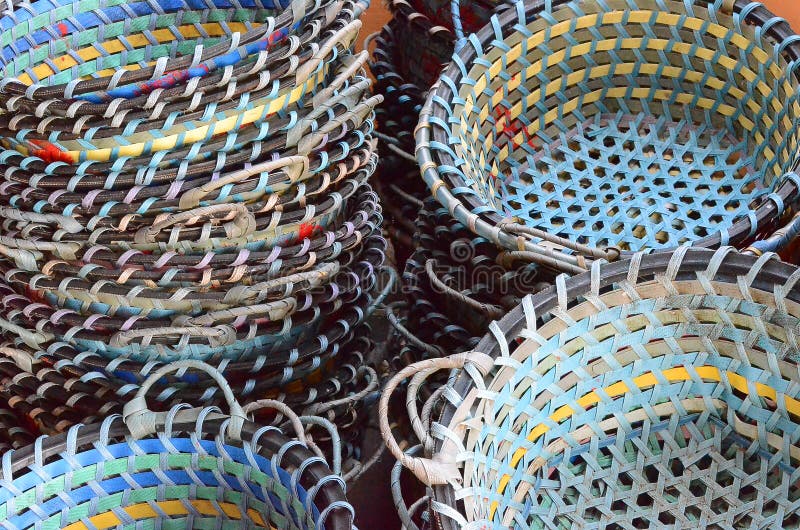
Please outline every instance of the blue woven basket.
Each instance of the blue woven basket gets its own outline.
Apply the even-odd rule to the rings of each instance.
[[[730,244],[742,247],[765,230],[769,232],[797,198],[798,129],[800,118],[796,71],[800,54],[800,39],[783,19],[774,16],[759,4],[744,1],[604,0],[529,0],[495,17],[457,53],[428,97],[417,131],[417,156],[425,180],[435,197],[470,229],[525,258],[569,272],[583,271],[594,258],[617,259],[620,252],[671,249],[683,244],[710,247]]]
[[[351,529],[354,509],[346,502],[343,480],[331,471],[324,459],[307,447],[300,418],[292,416],[297,432],[294,439],[275,428],[260,428],[248,420],[228,389],[231,416],[222,416],[217,409],[188,409],[184,406],[159,414],[147,411],[142,392],[125,408],[125,420],[116,415],[90,427],[76,426],[64,435],[38,438],[30,447],[3,454],[0,490],[0,520],[5,528],[20,530],[50,525],[71,530],[114,528],[126,526],[165,528]]]
[[[629,261],[593,264],[590,272],[570,278],[560,277],[554,288],[530,297],[491,328],[473,352],[424,361],[402,370],[387,385],[381,403],[382,429],[391,450],[419,479],[433,487],[432,508],[443,529],[510,528],[797,528],[800,524],[800,446],[798,442],[800,415],[800,345],[796,331],[800,322],[800,268],[780,262],[775,254],[744,256],[727,247],[714,251],[682,247],[674,253],[637,254]],[[426,450],[423,458],[403,454],[389,434],[387,412],[391,394],[403,379],[412,376],[407,402],[415,432]],[[414,396],[427,377],[441,369],[457,369],[451,382],[419,410]]]

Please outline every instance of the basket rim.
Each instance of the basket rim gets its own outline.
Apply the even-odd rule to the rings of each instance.
[[[521,250],[519,236],[504,229],[501,224],[509,221],[472,195],[455,195],[452,190],[456,183],[452,177],[440,177],[437,170],[439,166],[435,159],[430,145],[432,141],[447,141],[437,135],[441,130],[433,125],[431,118],[446,124],[448,117],[440,106],[434,106],[435,101],[451,101],[455,96],[451,83],[441,81],[445,78],[457,80],[462,78],[459,63],[469,68],[477,57],[475,46],[464,46],[453,54],[453,60],[443,70],[437,82],[428,93],[415,133],[416,145],[416,155],[422,177],[436,200],[449,210],[451,214],[476,234],[487,238],[504,248],[511,250]],[[764,222],[785,212],[776,202],[765,197],[759,206],[753,210],[751,216],[741,215],[727,230],[727,240],[741,242],[764,228]],[[511,9],[493,15],[491,21],[469,39],[489,47],[495,38],[495,28],[507,35],[520,21],[522,3],[517,3],[517,10]],[[760,27],[775,19],[780,21],[769,26],[762,38],[770,37],[781,43],[797,35],[785,19],[777,17],[763,5],[759,4],[747,14],[747,20]],[[528,21],[549,4],[555,9],[572,2],[583,2],[584,0],[531,0],[524,3],[524,16]],[[800,180],[789,179],[773,191],[785,205],[800,193]],[[713,248],[728,244],[719,231],[692,242],[692,246]],[[556,255],[571,265],[581,267],[579,258],[556,250],[546,252],[548,256]],[[796,61],[800,60],[800,42],[789,42],[783,51]],[[524,243],[526,250],[540,254],[544,253],[541,246],[528,240]],[[748,0],[735,0],[732,8],[739,13],[752,3]],[[715,4],[717,0],[695,0],[694,5],[705,7]],[[669,248],[651,249],[652,253],[672,252],[677,245]],[[621,256],[631,256],[633,251],[621,251]],[[445,154],[445,164],[453,161]],[[757,223],[754,228],[751,223],[751,219]],[[796,76],[800,83],[800,72]],[[479,215],[473,212],[480,209]]]

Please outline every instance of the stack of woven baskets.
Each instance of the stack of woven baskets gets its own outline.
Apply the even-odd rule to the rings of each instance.
[[[427,193],[419,177],[419,169],[412,155],[414,148],[414,131],[427,89],[434,83],[443,65],[449,61],[454,45],[454,34],[447,28],[435,25],[406,0],[394,0],[389,4],[393,17],[380,33],[370,37],[367,45],[373,49],[370,68],[376,81],[374,91],[385,98],[375,113],[380,136],[380,160],[374,184],[382,200],[386,215],[385,228],[395,248],[398,264],[401,268],[412,251],[415,228],[414,220]]]
[[[3,331],[0,391],[11,412],[41,432],[63,431],[76,422],[99,419],[117,411],[159,365],[178,359],[206,360],[217,368],[242,402],[278,397],[298,409],[309,407],[357,428],[358,402],[375,391],[376,374],[363,363],[371,344],[353,337],[370,335],[361,325],[391,285],[392,275],[382,275],[385,244],[380,232],[382,217],[377,197],[366,182],[376,166],[372,111],[382,98],[369,95],[365,53],[352,54],[364,6],[348,0],[296,0],[279,5],[270,0],[150,2],[42,0],[16,3],[1,15],[3,80],[0,90],[3,181],[0,187],[0,271],[0,327]],[[219,404],[222,394],[205,373],[184,369],[156,380],[153,400],[159,410],[176,403]]]
[[[414,220],[428,193],[420,179],[418,166],[413,156],[415,142],[414,131],[427,90],[434,84],[442,69],[450,60],[458,41],[463,39],[462,25],[467,32],[475,31],[488,21],[493,11],[508,4],[501,1],[497,6],[490,2],[466,2],[453,12],[450,3],[439,0],[392,0],[389,5],[393,17],[380,33],[370,36],[368,43],[372,49],[371,69],[376,81],[375,92],[384,96],[384,100],[377,110],[377,121],[381,139],[379,167],[376,174],[375,185],[387,213],[386,229],[395,246],[401,268],[413,250],[413,236],[416,231]]]

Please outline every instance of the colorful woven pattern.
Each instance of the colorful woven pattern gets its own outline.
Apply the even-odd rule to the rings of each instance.
[[[674,248],[685,243],[702,246],[742,245],[776,221],[795,200],[800,179],[793,173],[798,157],[800,110],[795,72],[800,48],[788,25],[756,3],[712,1],[691,3],[669,0],[558,0],[525,3],[496,17],[457,54],[426,103],[417,134],[418,156],[425,180],[438,200],[472,230],[507,248],[521,251],[517,224],[536,230],[522,232],[530,259],[571,272],[586,267],[584,259],[615,258],[605,247],[627,251]]]
[[[474,352],[421,362],[400,372],[387,387],[381,410],[388,404],[389,394],[402,379],[417,373],[408,389],[413,395],[426,377],[438,369],[461,368],[451,386],[441,393],[444,410],[438,422],[431,423],[431,402],[418,417],[416,405],[409,406],[415,430],[428,451],[424,459],[404,455],[390,438],[389,445],[401,462],[426,483],[435,486],[433,508],[444,528],[563,528],[612,526],[626,528],[795,528],[799,523],[797,420],[800,409],[797,326],[800,321],[800,269],[777,261],[777,255],[743,256],[726,247],[714,252],[683,247],[671,254],[635,255],[632,260],[611,264],[595,263],[587,274],[556,281],[556,287],[529,298],[491,328]]]
[[[0,520],[5,527],[13,529],[37,528],[42,525],[72,530],[119,528],[128,526],[173,528],[348,529],[352,528],[353,510],[344,497],[344,485],[321,458],[307,448],[305,442],[288,437],[276,428],[259,428],[253,423],[240,421],[241,407],[234,403],[231,418],[225,419],[214,409],[190,409],[176,407],[154,422],[156,431],[135,429],[135,413],[123,421],[115,415],[92,427],[75,426],[66,434],[52,438],[40,438],[24,449],[4,453],[2,460],[3,482],[0,488]]]
[[[258,397],[325,368],[383,295],[375,279],[384,262],[385,243],[378,231],[382,220],[377,198],[366,183],[376,164],[372,109],[382,98],[368,96],[369,82],[363,69],[367,54],[352,54],[364,6],[348,1],[295,1],[281,5],[257,2],[65,2],[23,3],[2,16],[4,73],[0,101],[7,112],[0,117],[5,181],[0,186],[0,255],[4,282],[0,289],[0,326],[6,333],[5,355],[44,384],[41,368],[56,369],[56,380],[80,380],[87,395],[127,395],[161,363],[185,358],[210,360],[219,366],[242,396]],[[182,399],[214,400],[214,388],[195,373],[187,372],[165,379],[164,403],[178,390],[189,389]]]

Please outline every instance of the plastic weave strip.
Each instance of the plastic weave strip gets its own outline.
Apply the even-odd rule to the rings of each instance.
[[[433,506],[445,528],[567,528],[599,525],[752,528],[798,526],[798,414],[800,410],[797,327],[800,322],[800,270],[767,253],[758,259],[733,252],[729,246],[715,252],[683,248],[672,254],[637,255],[630,261],[593,265],[589,273],[567,279],[560,277],[554,289],[530,297],[492,327],[475,350],[488,353],[493,362],[487,363],[472,353],[447,392],[444,415],[428,430],[434,441],[427,459],[406,462],[417,469],[458,469],[447,481],[437,477]]]
[[[417,133],[418,157],[425,180],[436,198],[473,231],[509,249],[520,250],[519,238],[502,225],[507,219],[591,247],[615,246],[625,251],[674,248],[685,243],[702,246],[741,245],[783,213],[796,197],[797,177],[792,172],[798,160],[798,129],[800,117],[796,75],[798,40],[786,23],[755,3],[735,2],[731,14],[720,0],[689,3],[669,0],[559,0],[518,3],[515,11],[496,16],[455,57],[428,98]],[[578,266],[581,262],[563,256],[573,251],[556,247],[555,258]],[[525,249],[545,255],[540,239],[531,238]]]
[[[222,432],[214,438],[201,440],[205,411],[197,423],[199,432],[190,437],[186,434],[169,432],[139,440],[128,437],[125,441],[109,439],[109,433],[120,420],[118,415],[105,420],[97,438],[90,445],[83,439],[76,445],[85,427],[74,427],[61,441],[64,450],[56,458],[44,463],[40,455],[42,439],[36,441],[35,462],[27,472],[13,473],[14,452],[7,453],[3,459],[4,480],[0,490],[0,521],[9,528],[20,529],[33,528],[43,524],[53,524],[73,530],[92,528],[109,528],[130,524],[200,529],[220,525],[224,528],[307,529],[324,528],[330,508],[353,510],[343,501],[335,501],[322,513],[315,503],[320,489],[341,479],[330,475],[310,492],[300,482],[310,464],[318,466],[321,459],[314,457],[299,465],[288,462],[288,453],[297,452],[298,442],[274,433],[268,436],[282,440],[283,446],[272,453],[258,446],[259,439],[266,437],[263,430],[250,441],[239,443],[226,440]]]

